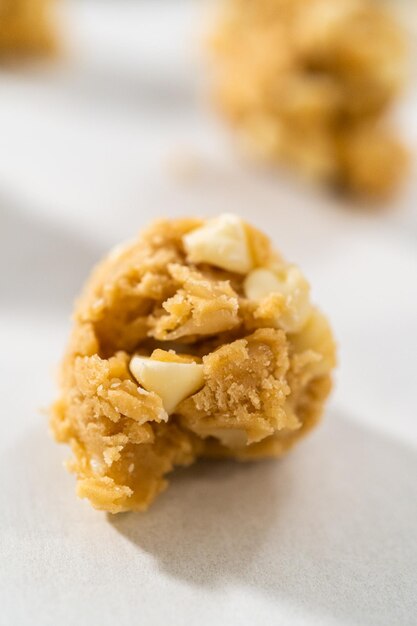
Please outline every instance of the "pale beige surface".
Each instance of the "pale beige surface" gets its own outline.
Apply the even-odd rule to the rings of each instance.
[[[3,428],[0,440],[0,622],[10,626],[115,626],[185,624],[192,626],[259,626],[278,624],[297,626],[414,626],[416,612],[417,530],[417,434],[415,408],[417,285],[412,279],[417,268],[417,190],[414,183],[387,212],[364,214],[306,187],[236,162],[236,153],[226,152],[231,139],[194,100],[195,87],[203,73],[188,51],[195,42],[195,27],[205,0],[74,0],[71,13],[71,33],[79,33],[73,49],[82,52],[72,63],[46,75],[1,73],[0,160],[1,203],[0,216],[0,318]],[[154,218],[190,215],[196,211],[205,217],[232,210],[267,233],[287,260],[300,264],[312,286],[312,298],[329,316],[339,345],[336,383],[321,424],[281,459],[255,463],[201,462],[172,474],[169,487],[146,512],[107,516],[74,495],[75,478],[61,467],[71,453],[67,445],[56,445],[48,434],[45,414],[38,413],[56,394],[54,373],[67,340],[72,303],[91,268],[116,242],[129,239]],[[199,159],[200,174],[185,183],[166,171],[167,158],[184,146]],[[416,94],[411,93],[399,120],[417,146]]]
[[[214,87],[216,104],[236,128],[249,153],[273,162],[286,163],[304,175],[361,195],[376,197],[388,196],[397,188],[406,171],[407,152],[383,116],[398,95],[405,76],[405,37],[393,16],[378,3],[368,0],[224,0],[218,24],[213,33]]]
[[[190,465],[199,457],[232,457],[242,460],[279,456],[316,423],[331,386],[330,373],[335,363],[335,346],[325,317],[309,303],[309,287],[302,274],[273,251],[267,238],[235,216],[225,216],[205,222],[195,219],[158,221],[127,246],[117,248],[96,268],[77,305],[71,338],[61,372],[61,396],[53,408],[51,425],[57,441],[70,442],[74,456],[68,467],[78,476],[77,494],[88,498],[96,508],[113,512],[146,508],[167,484],[166,476],[175,466]],[[193,364],[202,364],[202,381],[192,379],[182,395],[175,397],[181,381],[166,375],[166,366]],[[256,277],[256,267],[277,277],[273,287],[254,299],[248,297],[247,276]],[[231,264],[244,272],[221,269]],[[147,359],[134,358],[129,366],[132,355],[140,354]]]

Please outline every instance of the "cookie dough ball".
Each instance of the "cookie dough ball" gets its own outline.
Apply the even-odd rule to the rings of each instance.
[[[376,197],[389,195],[397,186],[405,171],[406,151],[383,125],[379,125],[379,145],[384,144],[383,166],[376,170],[381,173],[377,182],[367,174],[361,176],[355,174],[363,165],[375,161],[375,148],[363,141],[360,150],[348,150],[349,157],[339,148],[347,136],[361,134],[363,127],[380,120],[398,94],[404,79],[405,67],[405,50],[403,33],[390,15],[371,0],[228,0],[224,0],[224,9],[213,38],[215,99],[222,112],[233,123],[249,153],[272,162],[286,163],[305,176],[354,192]]]
[[[394,133],[379,125],[371,122],[367,122],[354,126],[349,132],[340,134],[339,155],[342,166],[345,185],[361,196],[369,195],[382,198],[388,195],[393,187],[399,186],[408,167],[408,155],[404,147]],[[390,183],[387,187],[387,180]]]
[[[52,20],[52,11],[56,0],[0,0],[0,56],[31,55],[50,53],[54,51],[56,47],[55,29]]]
[[[270,245],[269,239],[234,215],[226,214],[211,220],[185,219],[156,222],[131,243],[117,248],[96,267],[76,306],[71,338],[62,364],[60,397],[52,408],[51,427],[57,441],[70,443],[74,455],[68,468],[76,474],[78,496],[88,498],[95,508],[112,512],[146,509],[167,484],[166,477],[176,466],[191,465],[198,457],[252,459],[282,455],[318,421],[331,386],[331,371],[335,363],[335,347],[327,319],[311,304],[309,285],[297,267],[286,262]]]

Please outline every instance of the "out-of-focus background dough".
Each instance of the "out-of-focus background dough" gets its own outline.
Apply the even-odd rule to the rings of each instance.
[[[1,360],[0,515],[0,625],[10,626],[167,624],[249,624],[411,626],[416,620],[417,546],[417,191],[415,166],[397,201],[383,211],[365,211],[283,176],[253,169],[234,152],[228,132],[210,110],[203,93],[207,83],[198,52],[208,8],[204,0],[158,0],[128,1],[79,0],[64,4],[66,51],[58,61],[0,69],[0,329]],[[236,212],[268,232],[288,259],[298,262],[312,282],[313,296],[330,316],[341,349],[337,386],[322,426],[284,461],[250,465],[206,464],[179,473],[169,490],[148,513],[108,518],[74,497],[74,480],[60,466],[69,453],[48,438],[45,417],[38,412],[54,397],[53,366],[60,358],[68,330],[72,301],[92,264],[112,245],[130,236],[155,216],[210,215],[226,211]],[[417,82],[415,73],[395,115],[412,149],[417,147]],[[413,33],[413,1],[397,3]]]

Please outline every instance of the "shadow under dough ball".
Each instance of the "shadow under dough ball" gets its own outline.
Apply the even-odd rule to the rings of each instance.
[[[60,396],[51,411],[51,426],[57,441],[70,443],[74,455],[67,467],[77,475],[77,495],[88,498],[95,508],[111,512],[146,509],[167,484],[166,476],[174,467],[191,465],[198,457],[249,460],[280,456],[317,423],[331,387],[331,372],[335,364],[335,346],[327,319],[310,302],[309,285],[297,267],[286,262],[272,247],[267,237],[235,215],[225,214],[211,220],[189,219],[157,221],[130,243],[117,247],[96,267],[76,305],[73,328],[61,369]]]

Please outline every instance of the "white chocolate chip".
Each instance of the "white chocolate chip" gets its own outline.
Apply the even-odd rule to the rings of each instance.
[[[156,393],[162,400],[164,408],[168,414],[173,413],[178,404],[183,400],[194,393],[203,386],[204,382],[203,369],[203,364],[193,363],[189,363],[157,360],[150,357],[134,356],[130,362],[130,371],[135,378],[147,391]]]
[[[225,428],[223,429],[216,429],[212,430],[209,434],[214,437],[220,440],[221,444],[229,448],[239,448],[247,446],[247,436],[246,431],[241,429]]]
[[[244,290],[246,297],[255,300],[260,300],[274,293],[279,293],[285,297],[286,309],[277,319],[276,323],[278,327],[282,328],[287,332],[297,332],[306,323],[311,311],[308,283],[296,266],[290,266],[279,272],[273,272],[272,270],[263,268],[256,269],[249,273],[244,282]]]
[[[251,270],[253,265],[244,224],[241,219],[232,214],[223,214],[216,218],[208,221],[205,225],[189,233],[183,237],[184,246],[188,256],[188,260],[193,263],[207,263],[237,273],[245,274]]]
[[[244,290],[246,297],[255,300],[260,300],[275,292],[282,293],[282,284],[274,273],[270,269],[258,268],[249,273],[244,282]]]

